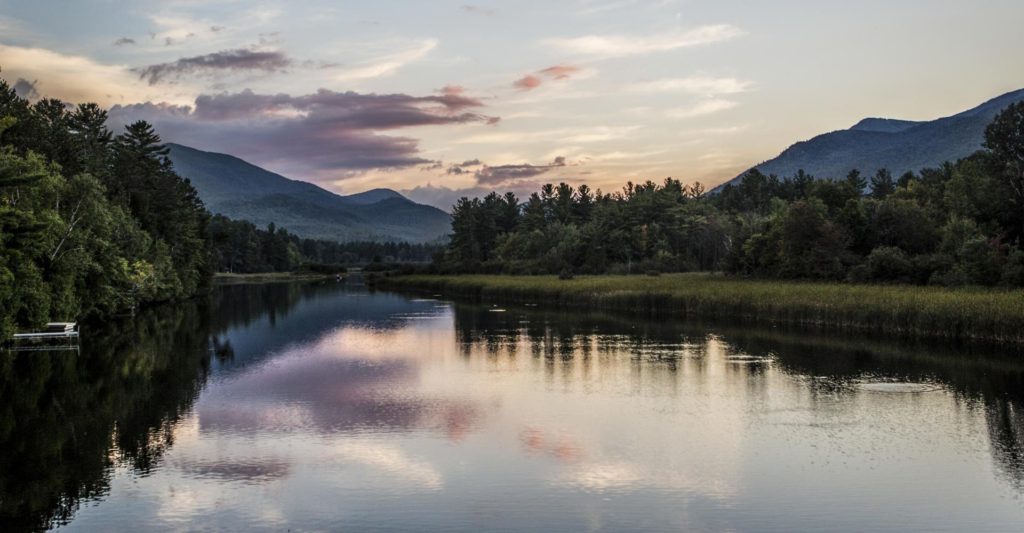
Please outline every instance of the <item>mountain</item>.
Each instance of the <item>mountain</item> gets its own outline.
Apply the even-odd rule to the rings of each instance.
[[[415,203],[391,189],[377,189],[346,196],[338,195],[310,183],[286,178],[230,155],[203,151],[169,142],[170,158],[178,174],[189,179],[210,211],[235,219],[247,220],[263,228],[272,223],[302,237],[338,241],[369,240],[393,240],[413,242],[430,242],[438,239],[450,232],[450,216],[437,208]]]
[[[993,99],[973,109],[951,116],[931,121],[919,122],[879,118],[866,118],[849,129],[827,133],[793,145],[775,158],[754,167],[764,173],[786,177],[791,176],[801,169],[819,178],[842,178],[853,168],[869,175],[881,168],[888,168],[896,177],[908,171],[916,171],[965,157],[982,148],[984,130],[997,114],[1011,104],[1024,100],[1024,88]]]

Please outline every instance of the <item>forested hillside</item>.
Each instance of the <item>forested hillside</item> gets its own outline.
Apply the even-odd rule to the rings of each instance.
[[[106,112],[92,103],[70,108],[58,100],[44,99],[32,104],[17,96],[10,85],[0,82],[0,320],[0,339],[9,335],[15,326],[36,326],[50,319],[71,319],[92,313],[110,313],[146,302],[176,299],[194,294],[209,282],[211,272],[206,235],[208,216],[191,186],[174,174],[158,137],[146,122],[133,123],[116,137],[106,128]]]
[[[461,199],[453,210],[453,237],[437,267],[447,272],[542,273],[647,273],[700,270],[722,270],[747,276],[954,285],[1024,285],[1024,102],[1008,106],[985,130],[985,149],[959,161],[896,178],[884,168],[869,178],[854,170],[839,181],[819,180],[802,171],[784,179],[752,170],[717,194],[706,194],[700,183],[688,186],[669,178],[662,183],[628,184],[622,191],[611,193],[593,192],[587,186],[546,185],[522,204],[514,194],[491,194],[482,199]]]

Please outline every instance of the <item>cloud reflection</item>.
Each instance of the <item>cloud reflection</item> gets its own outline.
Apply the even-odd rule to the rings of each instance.
[[[220,383],[206,394],[196,407],[202,432],[239,432],[308,430],[324,433],[355,432],[367,429],[399,431],[426,429],[437,431],[454,441],[464,438],[481,419],[481,408],[464,398],[457,400],[412,393],[420,377],[420,363],[413,357],[402,357],[403,350],[414,354],[407,342],[393,332],[344,328],[311,344],[296,347],[257,368],[251,368]]]

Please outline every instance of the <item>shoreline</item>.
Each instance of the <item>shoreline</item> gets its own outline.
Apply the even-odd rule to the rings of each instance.
[[[220,285],[262,283],[273,283],[282,282],[305,281],[332,280],[337,279],[338,274],[332,274],[309,272],[276,272],[272,273],[237,274],[233,273],[215,273],[213,279],[213,285]],[[346,274],[340,274],[343,278],[347,276]]]
[[[817,329],[856,332],[873,332],[886,335],[1024,345],[1024,290],[928,287],[903,285],[860,285],[787,281],[748,280],[707,273],[687,273],[656,276],[581,276],[571,280],[560,280],[554,276],[463,275],[458,276],[418,275],[383,277],[375,280],[379,288],[437,293],[491,303],[531,304],[549,308],[582,308],[607,310],[667,318],[694,318],[737,321],[742,323],[797,326]]]

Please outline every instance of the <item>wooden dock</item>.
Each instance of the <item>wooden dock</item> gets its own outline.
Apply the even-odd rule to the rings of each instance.
[[[12,351],[37,351],[60,350],[79,350],[78,342],[79,334],[77,322],[54,322],[46,324],[45,331],[17,333],[12,336],[10,341],[5,348]],[[69,342],[55,345],[40,345],[39,343],[56,340],[65,340]]]

